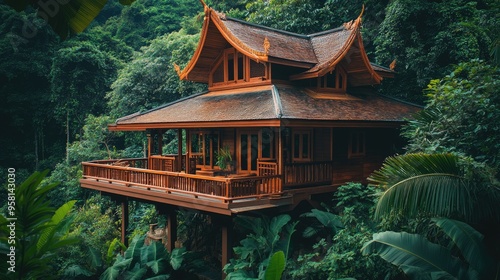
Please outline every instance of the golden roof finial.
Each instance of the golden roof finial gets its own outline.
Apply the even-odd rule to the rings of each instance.
[[[389,66],[390,70],[394,70],[396,66],[396,59],[394,59],[390,64]]]
[[[204,12],[206,13],[209,8],[208,6],[203,0],[199,0],[201,4],[202,4],[204,8]]]
[[[267,37],[265,37],[263,45],[264,51],[266,55],[269,53],[270,45],[270,43]]]
[[[175,63],[173,65],[175,70],[179,77],[181,75],[181,71],[180,66]]]
[[[360,19],[364,13],[365,9],[365,5],[363,3],[362,8],[362,9],[359,16],[357,17]]]
[[[344,23],[343,25],[345,29],[349,30],[357,26],[361,23],[362,17],[362,16],[364,13],[365,7],[363,3],[362,8],[362,9],[357,19]]]

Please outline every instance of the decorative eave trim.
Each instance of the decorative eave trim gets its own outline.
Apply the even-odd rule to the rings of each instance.
[[[209,8],[204,2],[200,0],[204,6],[204,13],[205,11],[204,21],[202,27],[201,35],[196,49],[191,59],[182,71],[181,71],[179,66],[176,64],[174,64],[174,67],[181,81],[182,80],[188,80],[188,75],[192,70],[195,66],[200,56],[203,49],[209,28],[210,16],[212,9]]]
[[[283,110],[280,96],[278,90],[275,85],[272,85],[271,88],[272,95],[275,108],[275,113],[278,119],[281,119],[283,115]]]
[[[231,45],[241,53],[251,58],[260,62],[268,62],[268,53],[271,46],[267,36],[263,42],[263,48],[268,52],[261,52],[250,47],[245,44],[234,35],[226,26],[222,21],[226,20],[224,14],[219,14],[215,11],[210,14],[210,17],[213,22],[222,35],[229,43]]]
[[[311,72],[306,71],[306,72],[290,76],[290,80],[299,80],[303,79],[320,77],[324,75],[334,69],[335,67],[348,53],[353,44],[358,37],[357,36],[358,32],[360,32],[361,14],[357,19],[350,22],[344,23],[344,28],[352,31],[345,43],[342,47],[328,62],[323,64],[319,66],[319,69]]]
[[[358,29],[357,39],[358,37],[359,46],[361,55],[364,63],[366,67],[370,73],[373,80],[374,80],[375,84],[380,84],[383,78],[374,70],[367,56],[362,39],[360,31]]]
[[[123,124],[119,125],[113,124],[108,125],[108,131],[144,131],[148,129],[163,129],[186,128],[184,129],[193,128],[214,128],[229,127],[233,128],[248,127],[279,127],[281,123],[279,119],[262,119],[260,120],[241,120],[225,121],[185,122],[171,123],[167,122],[163,123],[139,123]]]

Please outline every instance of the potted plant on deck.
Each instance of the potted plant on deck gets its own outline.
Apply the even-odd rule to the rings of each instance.
[[[224,147],[218,150],[216,157],[217,159],[216,164],[220,169],[226,177],[231,171],[232,163],[232,159],[231,152],[229,146],[224,146]]]

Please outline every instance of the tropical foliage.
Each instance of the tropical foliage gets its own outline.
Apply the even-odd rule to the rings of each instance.
[[[433,219],[436,223],[453,241],[458,248],[460,257],[466,259],[462,261],[458,260],[450,245],[440,245],[427,241],[425,236],[433,232],[428,226],[419,229],[424,235],[401,232],[384,232],[373,235],[373,240],[366,245],[363,251],[370,254],[376,254],[399,267],[407,274],[417,279],[428,277],[440,278],[453,277],[457,279],[495,279],[497,263],[500,259],[498,255],[499,244],[494,236],[498,236],[500,230],[499,226],[500,217],[498,207],[500,192],[496,180],[485,180],[481,174],[485,169],[473,170],[478,167],[471,161],[452,154],[408,154],[387,159],[383,167],[368,178],[385,190],[378,202],[375,217],[393,219],[398,216],[415,219],[422,215],[429,217],[443,217],[459,219],[467,223],[446,219]],[[480,233],[467,224],[473,225],[485,233]],[[486,235],[484,243],[481,239]],[[437,238],[438,243],[443,241]]]
[[[490,255],[483,240],[483,235],[467,224],[459,221],[443,218],[433,220],[438,227],[451,239],[451,244],[445,246],[428,241],[424,236],[402,232],[381,232],[373,235],[373,240],[367,243],[362,249],[364,254],[378,254],[385,260],[397,266],[413,279],[497,279],[500,271],[500,262]]]
[[[450,74],[440,79],[431,80],[425,91],[427,98],[426,107],[405,128],[403,133],[409,140],[408,151],[413,152],[424,152],[431,153],[454,152],[471,156],[474,160],[485,163],[497,170],[500,165],[500,142],[498,138],[500,129],[500,98],[497,93],[500,85],[500,68],[489,65],[484,61],[475,59],[470,61],[458,64]]]
[[[239,228],[245,229],[250,232],[245,239],[240,241],[241,246],[234,247],[233,249],[238,258],[232,260],[224,267],[224,271],[227,275],[227,279],[263,279],[266,274],[270,275],[278,272],[270,272],[276,268],[273,268],[266,272],[271,260],[279,266],[279,253],[275,257],[276,252],[282,252],[285,260],[287,259],[290,251],[290,243],[292,235],[295,231],[296,222],[290,222],[292,218],[288,215],[280,215],[270,219],[266,215],[259,218],[238,218],[238,222]]]
[[[15,211],[14,215],[8,215],[16,218],[14,229],[15,235],[14,243],[6,241],[8,239],[0,239],[1,244],[0,248],[15,248],[15,271],[13,272],[6,269],[1,271],[3,279],[51,279],[55,277],[51,261],[58,250],[79,241],[79,240],[68,235],[74,216],[68,216],[76,200],[68,201],[57,209],[50,206],[50,201],[47,197],[47,193],[51,190],[55,188],[57,184],[44,185],[42,181],[49,171],[36,172],[15,188]],[[13,223],[0,214],[0,226],[3,230],[8,225]],[[6,263],[7,254],[2,254],[2,263]]]
[[[500,199],[500,193],[494,182],[479,181],[477,177],[468,177],[469,173],[479,173],[480,171],[474,170],[475,166],[468,160],[452,154],[407,154],[403,155],[387,158],[382,168],[371,175],[368,179],[385,190],[379,199],[375,214],[375,218],[380,218],[393,212],[398,212],[406,216],[415,217],[421,212],[436,216],[455,217],[471,223],[475,223],[489,221],[493,223],[500,221],[500,212],[497,206]]]
[[[195,267],[193,267],[194,262],[186,263],[184,260],[188,254],[185,248],[179,249],[174,249],[170,255],[161,242],[153,242],[149,245],[144,245],[145,236],[137,237],[132,240],[130,245],[123,255],[118,254],[115,263],[106,270],[100,277],[100,279],[170,279],[192,279],[193,275],[191,273]]]
[[[302,249],[302,253],[288,265],[289,270],[288,274],[294,279],[340,279],[352,277],[356,279],[382,279],[398,274],[375,255],[362,255],[361,250],[362,246],[371,239],[372,234],[377,231],[376,224],[372,221],[372,216],[376,203],[376,195],[379,191],[375,188],[357,183],[349,183],[338,188],[330,205],[326,205],[327,211],[312,210],[313,215],[308,214],[303,217],[317,217],[321,224],[325,223],[325,217],[330,217],[332,221],[324,226],[330,230],[316,231],[315,237],[317,241],[309,248]],[[306,227],[304,232],[308,236],[311,227]],[[300,221],[304,223],[309,221]]]
[[[379,244],[387,239],[412,251],[417,243],[444,253],[439,261],[446,262],[450,259],[462,274],[490,278],[491,272],[478,264],[500,259],[500,242],[494,242],[499,233],[498,187],[499,149],[499,69],[492,65],[499,61],[500,2],[495,0],[409,1],[337,0],[321,1],[309,0],[249,1],[205,0],[208,5],[228,15],[292,32],[311,33],[338,26],[357,17],[364,7],[362,35],[370,60],[386,66],[396,58],[396,79],[384,79],[380,92],[406,100],[425,104],[425,109],[402,131],[408,140],[408,155],[388,159],[383,169],[371,177],[384,193],[371,186],[352,184],[340,187],[333,201],[303,215],[280,216],[273,219],[261,217],[238,223],[237,228],[246,230],[242,243],[235,248],[236,258],[225,269],[232,276],[271,278],[320,279],[350,277],[361,279],[392,279],[399,273],[375,255],[385,256],[409,275],[450,277],[447,273],[405,263],[406,256]],[[31,222],[18,229],[24,243],[18,249],[26,250],[25,276],[72,278],[96,277],[106,271],[105,276],[174,276],[194,261],[187,254],[170,255],[156,245],[147,249],[139,242],[128,248],[128,256],[117,257],[118,243],[119,211],[112,202],[80,188],[81,161],[121,157],[142,157],[144,148],[144,135],[111,133],[105,128],[118,117],[144,110],[205,90],[206,86],[178,80],[173,64],[184,66],[189,60],[197,43],[202,19],[202,7],[197,0],[175,1],[77,1],[22,1],[0,0],[0,42],[0,117],[4,122],[0,144],[0,178],[8,167],[14,166],[19,178],[28,178],[33,171],[49,168],[53,171],[43,184],[39,177],[28,179],[45,202],[38,201],[23,210]],[[179,238],[188,248],[204,252],[204,261],[218,265],[219,234],[207,215],[179,211]],[[131,232],[142,236],[149,223],[162,221],[153,206],[131,203]],[[442,216],[468,222],[474,229],[470,229],[456,221],[430,223],[430,217]],[[1,218],[0,254],[6,253],[5,220]],[[365,256],[359,250],[380,229],[402,233],[380,233],[365,249]],[[181,269],[175,271],[171,260],[183,256]],[[3,187],[0,191],[0,205],[6,205],[6,196]],[[77,213],[63,215],[74,204],[78,207]],[[171,142],[163,148],[170,151],[177,143]],[[144,252],[144,257],[130,253],[136,249]],[[487,254],[483,254],[480,244],[486,244]],[[464,247],[465,239],[476,248]],[[72,215],[76,226],[68,228]],[[75,238],[83,241],[67,247]],[[450,230],[462,227],[461,235]],[[6,263],[1,261],[2,273]]]

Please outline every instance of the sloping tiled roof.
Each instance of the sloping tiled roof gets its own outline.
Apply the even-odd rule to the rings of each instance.
[[[267,39],[270,45],[267,55],[273,57],[300,62],[317,63],[317,59],[311,46],[311,44],[308,36],[278,30],[258,25],[227,17],[222,21],[229,32],[238,38],[243,43],[249,47],[260,52],[265,53],[264,42]]]
[[[186,127],[196,127],[196,123],[202,123],[206,126],[217,127],[220,122],[276,120],[280,121],[307,120],[332,122],[331,126],[336,122],[400,122],[407,118],[420,109],[418,106],[405,103],[375,94],[367,94],[361,97],[346,96],[348,98],[320,99],[314,98],[304,90],[289,86],[281,85],[276,86],[272,85],[259,87],[258,89],[234,93],[229,92],[223,93],[206,93],[187,98],[182,101],[168,104],[146,112],[134,114],[117,120],[116,124],[109,127],[113,130],[139,130],[137,127],[150,128]]]
[[[363,96],[353,96],[345,98],[320,99],[311,97],[302,90],[292,87],[282,86],[278,88],[283,110],[283,114],[282,118],[291,120],[295,119],[306,120],[337,121],[348,121],[389,122],[400,122],[409,117],[420,109],[418,106],[403,103],[393,99],[379,95],[373,94],[367,94]]]
[[[209,93],[197,95],[179,102],[174,102],[145,112],[124,117],[117,121],[117,125],[130,124],[150,124],[152,125],[160,123],[186,123],[209,122],[232,121],[251,120],[274,119],[277,117],[272,92],[268,89],[234,94]]]
[[[318,33],[307,35],[292,33],[263,26],[228,17],[205,6],[205,18],[201,33],[201,37],[196,51],[191,60],[183,70],[177,72],[182,79],[203,82],[208,82],[210,68],[218,57],[216,50],[223,51],[226,42],[247,56],[258,61],[280,63],[303,67],[304,73],[295,75],[291,79],[300,79],[320,76],[330,71],[351,51],[349,60],[361,61],[357,64],[352,64],[353,72],[359,73],[361,68],[369,79],[364,84],[378,84],[381,79],[371,66],[365,54],[360,32],[361,24],[361,15],[356,19],[337,28]],[[354,43],[356,56],[352,56],[351,48]]]

